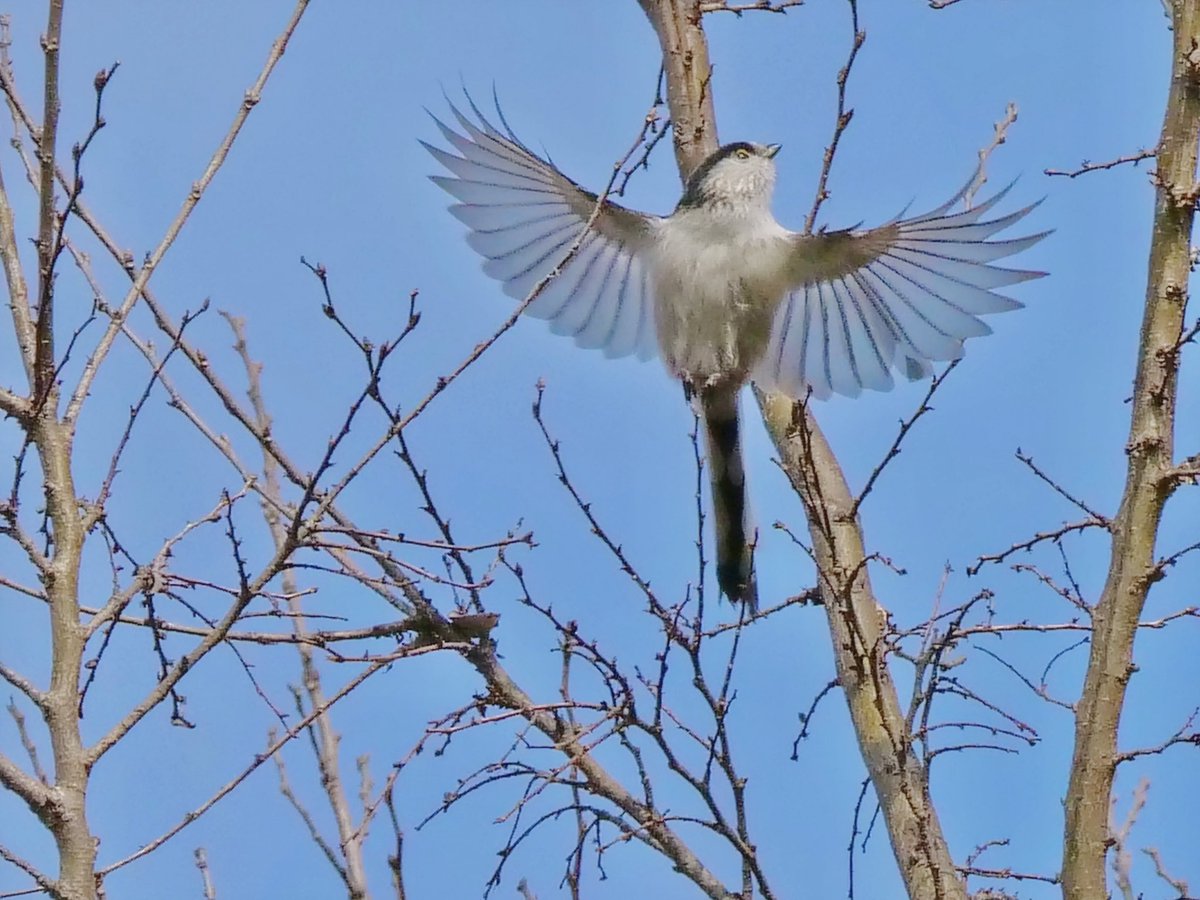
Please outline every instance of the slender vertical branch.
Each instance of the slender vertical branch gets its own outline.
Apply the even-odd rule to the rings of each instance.
[[[96,892],[94,869],[96,843],[87,821],[86,804],[89,770],[77,713],[79,682],[84,644],[78,600],[79,576],[85,537],[73,472],[72,434],[57,418],[56,367],[53,336],[54,248],[58,223],[55,205],[55,158],[59,110],[59,76],[63,0],[50,0],[47,27],[42,39],[45,64],[43,122],[37,140],[39,166],[38,287],[33,373],[35,407],[28,422],[28,438],[38,454],[43,480],[46,514],[50,527],[49,557],[41,575],[48,595],[51,630],[51,670],[44,711],[54,762],[56,804],[51,829],[58,848],[60,868],[56,896],[69,900],[91,900]]]
[[[309,0],[297,0],[289,19],[272,45],[266,60],[255,81],[246,92],[229,128],[198,180],[193,185],[176,216],[168,226],[158,245],[150,252],[141,268],[135,271],[132,260],[125,260],[125,269],[132,283],[119,308],[112,313],[109,325],[88,360],[68,403],[65,421],[74,424],[101,365],[107,356],[123,323],[140,297],[147,295],[147,287],[152,276],[223,165],[253,110],[262,98],[263,92],[309,5]],[[43,184],[53,185],[55,170],[52,162],[48,182],[44,177]],[[79,208],[80,217],[91,226],[89,219]]]
[[[929,795],[928,774],[914,755],[910,734],[885,657],[886,618],[882,607],[878,604],[869,579],[863,533],[855,512],[855,502],[838,462],[806,405],[780,395],[759,395],[758,401],[783,467],[804,505],[819,576],[819,587],[828,621],[838,681],[843,688],[858,742],[909,897],[965,900],[966,896]]]
[[[701,11],[698,0],[638,0],[658,36],[662,48],[664,69],[668,74],[668,100],[678,166],[683,180],[717,147],[714,104],[711,89],[712,68],[709,57],[707,41],[700,23]]]
[[[0,262],[3,266],[17,346],[30,388],[34,385],[34,371],[35,341],[33,317],[29,300],[28,286],[20,258],[14,213],[3,178],[0,173]],[[12,82],[9,48],[11,40],[8,16],[0,16],[0,89],[9,97],[15,89]],[[16,412],[15,404],[4,406],[4,412]]]
[[[1198,194],[1196,178],[1197,148],[1200,130],[1200,0],[1172,0],[1173,38],[1171,80],[1157,156],[1157,190],[1145,305],[1133,395],[1125,488],[1119,510],[1111,525],[1112,546],[1109,572],[1093,617],[1093,635],[1082,695],[1077,708],[1075,746],[1066,802],[1063,877],[1066,900],[1089,900],[1107,895],[1105,858],[1109,845],[1108,812],[1118,754],[1117,733],[1128,682],[1133,673],[1133,642],[1149,589],[1162,574],[1155,562],[1155,544],[1163,507],[1172,490],[1173,447],[1179,353],[1178,340],[1184,329],[1190,265],[1190,240]]]
[[[35,356],[35,395],[40,402],[47,396],[53,381],[55,369],[53,323],[54,246],[56,242],[57,219],[55,205],[56,190],[55,169],[58,122],[61,106],[59,94],[59,66],[64,0],[50,0],[46,31],[42,39],[44,58],[44,92],[42,125],[37,143],[39,166],[38,298]]]
[[[867,577],[863,536],[854,513],[854,501],[841,468],[804,403],[794,405],[784,397],[759,398],[766,424],[808,515],[824,602],[828,615],[839,680],[845,690],[861,750],[881,805],[896,857],[911,897],[957,900],[966,896],[928,796],[927,779],[912,753],[898,697],[882,653],[882,618]],[[684,176],[718,146],[706,41],[696,0],[638,0],[659,35],[667,79],[670,114],[675,126],[677,158]],[[860,29],[855,21],[855,45],[861,44]]]
[[[322,785],[335,820],[339,839],[337,843],[345,864],[333,861],[346,886],[349,900],[362,900],[369,896],[363,848],[365,833],[355,827],[340,770],[340,736],[336,733],[330,713],[321,713],[309,727]],[[295,573],[289,568],[282,576],[293,632],[298,639],[295,646],[300,658],[303,694],[310,710],[322,709],[328,704],[312,646],[306,642],[309,630]],[[235,337],[234,347],[247,371],[247,393],[259,427],[264,434],[270,433],[272,423],[261,388],[261,364],[253,361],[246,343],[244,319],[223,313]],[[263,449],[263,493],[276,501],[262,503],[263,514],[278,551],[282,552],[289,542],[288,524],[279,512],[284,501],[278,464],[272,455]],[[297,702],[303,715],[302,695],[297,693]]]
[[[818,213],[823,203],[830,195],[828,189],[828,181],[840,142],[853,117],[853,109],[846,106],[847,90],[847,83],[857,57],[866,39],[866,32],[860,28],[857,4],[857,0],[848,0],[849,4],[852,33],[851,45],[844,65],[839,71],[836,78],[837,94],[837,106],[835,123],[831,139],[824,152],[813,204],[805,220],[804,231],[807,235],[813,231]]]

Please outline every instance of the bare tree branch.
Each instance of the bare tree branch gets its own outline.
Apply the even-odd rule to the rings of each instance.
[[[40,166],[39,177],[40,192],[38,246],[38,299],[35,325],[34,378],[33,393],[39,405],[49,395],[56,366],[54,350],[53,311],[54,248],[58,223],[55,206],[55,170],[58,124],[61,105],[59,94],[59,59],[62,32],[63,0],[49,0],[47,26],[41,42],[44,56],[43,99],[43,117],[37,140],[37,153]]]
[[[1191,238],[1195,208],[1194,194],[1200,121],[1200,62],[1195,49],[1200,43],[1200,0],[1173,0],[1173,47],[1171,79],[1158,155],[1158,184],[1143,324],[1139,347],[1127,452],[1128,469],[1120,508],[1112,523],[1112,551],[1109,573],[1093,617],[1094,630],[1088,666],[1076,719],[1075,745],[1065,806],[1066,816],[1063,879],[1065,900],[1087,900],[1106,895],[1105,857],[1109,841],[1108,808],[1118,756],[1117,731],[1129,679],[1133,672],[1133,643],[1156,565],[1154,557],[1155,537],[1168,493],[1161,486],[1172,470],[1178,367],[1175,345],[1184,327],[1191,264]]]
[[[267,59],[253,84],[247,91],[228,131],[218,146],[199,179],[194,183],[179,212],[168,226],[159,244],[149,253],[139,270],[129,269],[132,284],[118,308],[113,313],[112,320],[86,363],[68,404],[64,419],[68,425],[73,425],[96,376],[124,322],[135,304],[144,293],[152,276],[223,165],[250,115],[261,99],[265,88],[307,9],[309,0],[297,0],[290,17],[270,49]],[[43,168],[44,184],[54,185],[56,172],[51,161],[49,169]]]
[[[26,860],[12,852],[2,844],[0,844],[0,858],[24,872],[38,885],[38,889],[23,891],[8,892],[0,894],[0,898],[5,897],[14,897],[40,894],[44,892],[52,897],[58,896],[58,882],[43,873]]]
[[[1154,863],[1156,874],[1174,890],[1178,893],[1180,898],[1188,898],[1192,897],[1187,880],[1175,878],[1168,873],[1159,851],[1153,847],[1147,847],[1142,850]]]
[[[194,856],[197,869],[201,875],[204,900],[216,900],[217,895],[211,875],[206,851],[202,848],[197,848],[194,852]]]
[[[731,12],[739,17],[746,12],[756,11],[785,14],[789,8],[797,7],[803,5],[806,0],[750,0],[750,2],[739,3],[728,0],[701,0],[699,7],[700,12],[704,14],[716,12]]]
[[[974,177],[963,196],[964,206],[969,209],[973,206],[975,196],[987,181],[987,165],[992,154],[1006,141],[1009,128],[1016,123],[1018,116],[1018,106],[1010,101],[1006,106],[1005,114],[1002,119],[993,124],[994,132],[990,142],[978,151],[979,163]]]
[[[848,0],[850,12],[852,36],[845,64],[839,71],[836,78],[837,94],[837,105],[834,128],[830,142],[825,149],[813,204],[805,220],[804,229],[805,233],[811,233],[814,229],[817,216],[822,205],[830,195],[827,188],[828,180],[841,138],[853,118],[853,110],[846,106],[847,90],[847,83],[855,61],[866,39],[866,32],[860,28],[858,13],[857,0]]]
[[[1086,160],[1082,161],[1080,167],[1073,170],[1045,169],[1044,174],[1051,176],[1062,176],[1073,179],[1091,172],[1111,169],[1122,165],[1131,164],[1136,167],[1143,160],[1156,158],[1157,150],[1140,149],[1135,153],[1117,157],[1108,161],[1097,163]]]
[[[35,776],[43,785],[49,785],[50,781],[40,762],[37,745],[28,731],[24,715],[14,700],[10,700],[7,709],[15,724],[21,744],[29,758]]]
[[[25,371],[30,391],[34,390],[34,362],[36,341],[34,319],[29,299],[28,286],[21,263],[12,206],[2,177],[0,175],[0,261],[3,265],[8,289],[10,310],[12,315],[17,346]],[[9,52],[11,41],[9,16],[3,14],[0,18],[0,86],[11,104],[15,89]],[[1,408],[7,413],[28,415],[30,408],[27,403],[20,402],[6,391]]]

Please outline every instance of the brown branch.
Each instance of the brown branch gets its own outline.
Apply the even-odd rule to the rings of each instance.
[[[43,785],[49,785],[49,780],[46,773],[41,765],[37,747],[28,731],[24,715],[14,700],[10,700],[7,709],[15,724],[21,744],[29,758],[35,776]]]
[[[210,159],[199,179],[194,183],[179,212],[168,226],[160,242],[147,256],[142,266],[134,272],[131,259],[128,268],[132,283],[108,327],[87,361],[68,404],[65,419],[69,424],[75,421],[97,374],[124,322],[139,299],[143,296],[151,278],[226,160],[251,113],[261,100],[265,88],[307,9],[309,0],[297,0],[290,17],[273,43],[266,60],[255,81],[246,92],[230,127]],[[48,183],[53,184],[56,173],[53,165],[44,173]]]
[[[1084,622],[1036,623],[1025,621],[1014,623],[993,623],[965,627],[957,633],[963,637],[978,634],[1031,633],[1048,633],[1066,631],[1092,632],[1092,624]],[[1180,618],[1200,618],[1200,606],[1189,606],[1154,620],[1143,620],[1138,623],[1138,628],[1157,630]]]
[[[30,389],[34,388],[34,366],[36,341],[33,314],[30,306],[28,285],[21,262],[13,211],[3,179],[0,173],[0,260],[4,268],[17,347]],[[10,21],[6,14],[0,17],[0,88],[5,94],[11,108],[15,91],[9,48],[11,44]],[[12,406],[12,413],[29,414],[29,403],[19,403],[6,397],[5,402]],[[11,411],[5,406],[5,412]]]
[[[1191,894],[1187,880],[1173,878],[1166,870],[1159,851],[1153,847],[1142,848],[1143,853],[1150,857],[1154,864],[1157,875],[1177,892],[1180,898],[1190,898]]]
[[[34,814],[50,829],[58,828],[61,809],[55,793],[50,786],[24,771],[4,754],[0,753],[0,785],[19,797]]]
[[[1185,744],[1200,748],[1200,731],[1194,727],[1197,718],[1200,714],[1200,707],[1193,710],[1181,726],[1169,737],[1156,745],[1136,749],[1124,752],[1119,755],[1117,762],[1122,763],[1146,756],[1161,754],[1171,747],[1178,745]]]
[[[837,106],[834,128],[830,143],[825,149],[813,204],[805,220],[804,233],[812,233],[821,206],[830,195],[827,188],[828,180],[841,138],[853,118],[853,109],[846,108],[846,91],[847,83],[857,56],[866,39],[866,32],[859,27],[857,0],[848,0],[851,18],[852,38],[849,52],[844,65],[839,71],[836,78],[837,94]]]
[[[698,6],[695,0],[637,0],[656,33],[663,53],[663,64],[668,86],[667,99],[674,140],[676,159],[682,181],[686,183],[688,177],[717,147],[714,104],[711,89],[712,70],[706,38],[697,16]]]
[[[623,196],[631,178],[640,169],[648,170],[650,157],[660,142],[670,134],[670,120],[659,121],[659,108],[664,105],[663,88],[664,70],[660,67],[656,83],[655,94],[647,114],[647,123],[653,136],[650,140],[646,141],[642,152],[636,161],[625,167],[620,185],[611,192],[617,196]]]
[[[798,745],[809,736],[809,729],[816,710],[822,699],[839,686],[837,679],[832,679],[815,696],[807,711],[798,715],[802,727],[793,743],[790,759],[795,762],[798,758]]]
[[[1113,852],[1112,867],[1116,882],[1125,900],[1135,900],[1131,881],[1132,867],[1132,855],[1129,850],[1129,838],[1133,828],[1146,803],[1150,784],[1147,779],[1142,778],[1134,789],[1131,804],[1123,823],[1118,827],[1111,814],[1115,812],[1115,797],[1111,804],[1109,829]]]
[[[202,816],[249,777],[256,770],[289,742],[303,733],[316,718],[325,713],[340,700],[351,693],[373,675],[390,667],[396,660],[426,653],[436,648],[402,648],[385,658],[380,658],[349,680],[320,707],[314,709],[259,754],[242,770],[204,802],[189,812],[174,826],[128,855],[100,869],[96,874],[96,879],[102,879],[113,872],[130,864],[156,850]]]
[[[221,643],[245,610],[264,587],[289,565],[292,554],[298,545],[291,543],[276,551],[258,573],[251,578],[247,574],[243,587],[225,612],[206,633],[192,650],[182,656],[173,666],[164,670],[155,686],[114,725],[87,750],[83,757],[90,767],[110,750],[152,710],[172,694],[180,680],[193,670],[199,661]]]
[[[532,287],[528,294],[514,309],[508,318],[487,338],[482,341],[447,375],[439,377],[432,389],[403,416],[394,415],[390,425],[355,462],[348,466],[344,475],[338,482],[326,490],[316,509],[311,515],[314,520],[320,520],[344,490],[361,472],[397,435],[411,424],[452,384],[473,365],[506,333],[514,326],[528,308],[567,267],[579,252],[585,239],[603,210],[623,168],[643,144],[655,120],[654,116],[647,115],[636,138],[625,154],[614,166],[608,182],[598,196],[588,218],[558,264]],[[320,279],[321,266],[309,266]]]
[[[201,876],[204,900],[216,900],[216,890],[212,880],[206,851],[202,848],[196,848],[194,852],[194,857],[197,869]]]
[[[835,669],[847,700],[861,751],[877,795],[899,867],[910,896],[957,900],[966,896],[929,797],[925,773],[916,760],[884,651],[887,622],[870,585],[862,532],[852,512],[855,504],[841,469],[806,405],[782,396],[755,393],[784,468],[805,507],[820,586],[835,655]]]
[[[1015,543],[1005,550],[994,554],[986,554],[977,558],[966,570],[968,575],[976,575],[985,564],[1002,562],[1018,552],[1027,551],[1047,541],[1058,543],[1068,535],[1096,528],[1108,528],[1107,520],[1089,518],[1083,520],[1067,523],[1058,528],[1036,533],[1029,539]]]
[[[51,897],[59,897],[58,882],[43,873],[28,861],[12,852],[4,845],[0,843],[0,858],[24,872],[38,885],[38,889],[16,891],[0,894],[0,897],[13,897],[42,894],[43,892]]]
[[[1018,120],[1018,106],[1010,101],[1006,106],[1005,114],[1002,119],[993,124],[994,132],[989,144],[979,150],[978,155],[979,162],[974,176],[963,196],[964,206],[968,209],[972,208],[975,195],[987,182],[987,165],[993,153],[1006,141],[1009,128]]]
[[[397,900],[406,900],[407,895],[403,884],[403,851],[404,837],[395,808],[393,794],[389,791],[386,798],[390,821],[395,839],[395,852],[388,855],[387,862]],[[367,820],[364,813],[364,825]]]
[[[175,534],[164,541],[149,564],[139,568],[135,576],[123,590],[115,591],[101,609],[80,606],[80,612],[92,617],[83,630],[85,638],[89,638],[106,623],[115,618],[122,617],[125,609],[135,596],[141,593],[154,593],[163,587],[168,578],[167,565],[176,547],[190,534],[203,526],[220,522],[228,507],[245,496],[250,487],[248,482],[235,494],[224,493],[214,507],[206,514],[188,522]],[[212,631],[211,627],[197,630],[196,634],[203,636]],[[161,624],[158,620],[146,620],[146,624],[157,627]],[[239,596],[239,591],[231,590],[229,595],[235,599]]]
[[[55,365],[53,321],[54,248],[57,223],[55,179],[58,122],[61,109],[59,93],[59,56],[61,48],[63,0],[49,0],[47,26],[41,42],[44,56],[43,109],[42,123],[36,141],[39,166],[39,204],[37,249],[38,261],[38,300],[35,326],[34,375],[33,393],[39,405],[49,397],[53,385]]]
[[[862,752],[884,812],[898,863],[910,895],[955,900],[966,897],[927,793],[927,785],[907,742],[899,699],[881,654],[884,624],[868,580],[862,534],[851,512],[855,503],[835,457],[803,404],[794,406],[786,397],[757,395],[767,428],[807,512],[824,603],[830,627],[838,678],[846,695]],[[688,13],[696,7],[681,0],[639,0],[657,32],[663,53],[671,118],[675,124],[676,154],[684,179],[700,161],[717,149],[706,38],[698,18]],[[840,93],[863,38],[852,1],[854,36],[844,76],[839,74]],[[843,105],[837,123],[843,131],[847,120]]]
[[[229,631],[222,640],[263,645],[280,644],[304,644],[312,647],[325,648],[330,644],[344,642],[396,637],[421,630],[426,624],[424,617],[414,616],[405,619],[352,629],[307,631],[302,636],[294,633],[248,631]],[[206,626],[191,626],[156,618],[152,621],[147,618],[124,614],[116,617],[118,623],[142,627],[155,627],[168,632],[200,637],[208,635],[213,628]],[[81,612],[87,613],[96,611],[82,606]]]
[[[542,414],[542,405],[545,389],[545,384],[539,381],[535,400],[531,411],[543,438],[553,458],[559,482],[566,488],[576,506],[587,520],[590,530],[604,545],[616,560],[622,571],[646,598],[649,607],[658,618],[670,617],[665,607],[649,584],[640,574],[627,557],[622,546],[613,540],[597,519],[589,503],[579,493],[566,471],[559,442],[551,436]]]
[[[670,825],[666,816],[636,798],[601,765],[581,738],[579,730],[571,725],[564,716],[545,710],[535,711],[536,704],[507,674],[497,663],[494,647],[490,642],[485,641],[468,653],[468,658],[487,680],[492,692],[491,702],[526,712],[526,717],[539,731],[548,736],[587,781],[589,792],[612,803],[635,822],[648,843],[671,860],[680,872],[714,900],[727,900],[728,892],[718,877],[706,867],[702,861]]]
[[[45,710],[47,701],[45,693],[39,689],[28,679],[0,661],[0,677],[19,690],[27,697],[41,710]]]
[[[890,462],[900,454],[903,442],[917,421],[927,413],[932,412],[934,408],[929,404],[934,395],[950,374],[959,364],[960,360],[953,360],[944,371],[932,378],[925,395],[914,412],[907,419],[902,420],[894,440],[882,459],[872,470],[863,488],[855,499],[852,511],[852,516],[857,516],[859,509]]]
[[[699,11],[703,14],[718,12],[731,12],[740,18],[743,13],[757,11],[781,14],[785,14],[789,8],[797,7],[803,5],[806,0],[750,0],[750,2],[739,3],[728,0],[700,0]]]
[[[1054,479],[1037,466],[1032,457],[1025,454],[1018,448],[1015,455],[1018,460],[1029,468],[1038,478],[1051,487],[1054,491],[1074,505],[1093,519],[1099,521],[1106,529],[1110,524],[1110,519],[1096,511],[1089,505],[1069,492]]]
[[[986,868],[975,866],[962,866],[957,870],[965,876],[981,877],[996,880],[1035,881],[1050,884],[1061,884],[1061,878],[1057,875],[1048,875],[1023,872],[1007,868]]]
[[[1038,697],[1049,702],[1071,711],[1075,709],[1074,705],[1058,699],[1051,696],[1046,685],[1044,673],[1040,684],[1036,684],[1006,660],[986,648],[978,647],[977,650],[994,659],[1014,675]]]
[[[1194,187],[1200,124],[1200,73],[1195,49],[1200,43],[1200,0],[1173,0],[1171,77],[1158,153],[1157,191],[1143,319],[1134,386],[1129,437],[1126,443],[1127,475],[1119,510],[1113,521],[1110,569],[1093,616],[1094,629],[1088,665],[1076,718],[1075,745],[1067,794],[1063,872],[1064,900],[1088,900],[1106,895],[1105,856],[1109,845],[1108,808],[1118,756],[1117,733],[1129,679],[1134,673],[1133,644],[1155,569],[1154,548],[1160,520],[1168,494],[1162,486],[1172,472],[1178,367],[1175,345],[1184,329],[1186,292],[1191,272],[1191,239],[1196,205],[1185,198]]]
[[[1122,165],[1129,164],[1136,166],[1143,160],[1156,158],[1157,150],[1141,149],[1132,154],[1117,157],[1106,162],[1096,163],[1086,160],[1082,161],[1080,167],[1073,170],[1045,169],[1044,174],[1051,176],[1064,176],[1072,179],[1091,172],[1111,169]]]
[[[333,868],[354,897],[355,886],[351,884],[346,867],[338,855],[322,835],[312,815],[299,799],[292,788],[282,753],[277,751],[271,757],[276,766],[280,792],[298,814],[307,829],[310,838]],[[277,741],[277,735],[272,728],[268,733],[268,746],[274,745]],[[296,694],[298,704],[300,695]]]

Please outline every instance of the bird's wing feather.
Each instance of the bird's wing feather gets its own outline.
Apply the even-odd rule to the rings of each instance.
[[[892,369],[898,369],[912,380],[932,373],[931,361],[958,359],[963,353],[963,340],[992,331],[979,316],[1019,308],[1022,304],[995,291],[1046,274],[991,265],[994,261],[1021,252],[1041,240],[1048,232],[1010,240],[990,240],[993,236],[1023,219],[1037,204],[991,220],[984,217],[1007,194],[1009,187],[969,210],[951,213],[974,179],[947,203],[925,214],[896,219],[878,228],[791,235],[787,277],[791,288],[777,314],[769,347],[754,376],[760,386],[800,398],[810,389],[814,397],[825,398],[835,393],[856,397],[863,389],[888,390],[893,386]]]
[[[451,175],[431,177],[433,181],[459,201],[450,207],[452,214],[471,229],[467,241],[484,259],[484,272],[502,282],[507,295],[523,300],[539,282],[559,266],[586,227],[599,197],[582,188],[518,140],[499,113],[502,130],[491,124],[468,97],[475,120],[449,105],[462,133],[433,117],[442,134],[458,155],[422,141],[423,145]],[[583,238],[577,254],[526,309],[530,315],[549,320],[554,332],[571,336],[580,346],[601,349],[614,357],[635,353],[645,359],[656,351],[650,277],[639,251],[647,244],[657,219],[606,200]]]

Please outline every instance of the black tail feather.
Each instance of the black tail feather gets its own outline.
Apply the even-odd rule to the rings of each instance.
[[[713,515],[716,539],[716,574],[720,590],[733,601],[746,603],[751,613],[757,611],[757,588],[753,562],[754,535],[750,533],[745,492],[745,476],[741,452],[738,410],[738,391],[736,387],[721,386],[705,388],[701,393],[701,402],[705,424],[713,503]]]

